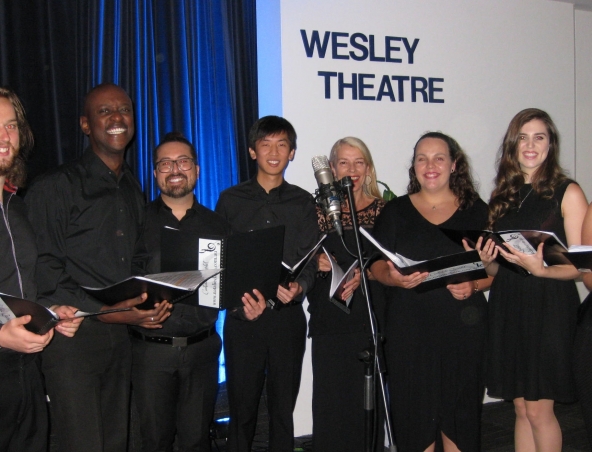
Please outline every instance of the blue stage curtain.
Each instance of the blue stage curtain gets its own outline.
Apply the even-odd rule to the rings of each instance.
[[[0,84],[12,86],[24,102],[36,139],[36,145],[28,166],[30,179],[82,154],[86,141],[78,126],[84,93],[101,82],[113,82],[126,89],[135,104],[136,137],[126,156],[142,186],[149,201],[158,194],[153,178],[152,151],[166,133],[175,130],[184,133],[196,147],[201,168],[196,194],[201,203],[211,208],[215,206],[220,191],[252,176],[255,169],[247,154],[247,131],[257,118],[257,97],[255,0],[10,0],[0,2]],[[222,311],[218,327],[220,333],[224,316]],[[226,379],[221,368],[221,382]]]
[[[95,3],[91,15],[93,27],[88,29],[92,60],[90,68],[89,87],[109,80],[126,88],[135,103],[136,125],[136,140],[127,157],[143,187],[148,199],[153,199],[158,193],[152,173],[153,166],[152,151],[166,133],[174,130],[182,132],[196,147],[201,171],[196,193],[201,203],[213,209],[221,190],[238,182],[239,172],[231,94],[228,82],[230,69],[226,63],[233,61],[225,55],[225,1],[139,1],[103,0]]]
[[[137,132],[127,158],[140,180],[149,200],[157,195],[152,176],[152,151],[164,134],[172,130],[182,131],[198,148],[201,176],[196,193],[204,206],[213,207],[221,190],[254,174],[254,168],[247,155],[247,131],[257,118],[257,100],[255,0],[23,0],[0,1],[0,84],[13,87],[24,102],[36,139],[36,145],[28,166],[31,179],[58,165],[72,160],[82,153],[85,143],[78,124],[84,93],[100,82],[114,82],[126,89],[135,103]]]

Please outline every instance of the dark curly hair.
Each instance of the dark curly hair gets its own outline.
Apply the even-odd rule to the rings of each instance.
[[[447,145],[451,159],[455,164],[455,171],[450,174],[449,186],[458,201],[459,209],[463,210],[471,207],[476,200],[479,199],[479,195],[475,187],[468,160],[466,155],[456,140],[446,134],[439,132],[427,132],[421,136],[414,146],[409,175],[410,180],[407,189],[407,194],[413,194],[420,191],[421,187],[416,175],[414,165],[416,151],[419,144],[422,140],[429,138],[441,139]]]
[[[546,158],[538,169],[533,174],[530,181],[534,192],[546,199],[552,199],[555,189],[568,178],[559,164],[559,135],[556,127],[551,118],[545,111],[535,108],[529,108],[521,111],[511,120],[498,153],[497,165],[497,174],[495,180],[495,187],[491,195],[489,206],[488,228],[494,228],[497,221],[511,209],[519,205],[519,190],[526,182],[518,160],[518,150],[520,131],[525,124],[534,120],[541,120],[546,126],[549,138],[549,150]]]
[[[14,91],[6,87],[0,87],[0,98],[6,98],[12,105],[15,111],[19,133],[19,148],[13,164],[11,168],[6,175],[6,179],[13,185],[20,187],[25,186],[26,176],[26,161],[34,145],[34,140],[32,131],[26,118],[25,110],[20,100]]]

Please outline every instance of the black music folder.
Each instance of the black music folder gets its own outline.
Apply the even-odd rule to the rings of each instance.
[[[1,293],[0,294],[0,326],[17,317],[27,315],[31,315],[31,321],[23,326],[28,330],[36,334],[43,335],[56,326],[60,322],[68,319],[60,319],[57,314],[41,304],[25,299]],[[80,311],[75,312],[74,318],[93,316],[129,310],[131,308],[124,308],[122,309],[114,309],[91,313]]]
[[[197,302],[200,306],[218,309],[231,309],[243,306],[241,299],[244,293],[257,289],[262,293],[266,300],[275,297],[280,278],[285,226],[282,225],[243,233],[235,233],[226,237],[216,236],[198,236],[187,232],[167,227],[161,231],[161,271],[174,271],[194,269],[223,269],[222,273],[207,281],[197,290]]]
[[[355,275],[355,271],[358,267],[359,261],[356,259],[345,272],[341,267],[340,267],[327,250],[323,246],[323,251],[329,260],[331,267],[331,285],[329,291],[329,300],[349,315],[350,311],[349,307],[353,297],[353,293],[346,299],[343,298],[344,285],[352,279]]]
[[[201,271],[166,272],[141,276],[133,276],[112,285],[100,288],[82,287],[86,292],[103,303],[110,306],[122,301],[139,296],[143,293],[147,293],[146,301],[134,307],[146,310],[153,309],[155,304],[164,300],[174,303],[192,294],[208,279],[220,273],[220,268]]]
[[[391,260],[399,272],[404,275],[408,275],[417,272],[428,272],[429,276],[426,280],[414,288],[417,292],[423,292],[442,287],[444,287],[449,284],[456,284],[469,281],[487,278],[487,274],[477,251],[475,250],[462,252],[423,261],[414,261],[403,256],[397,253],[394,253],[386,249],[373,238],[364,228],[360,228],[360,232],[377,248],[387,257]]]
[[[489,239],[493,240],[495,244],[507,250],[506,244],[510,244],[514,248],[523,253],[528,254],[535,254],[540,243],[544,243],[543,252],[543,259],[546,265],[574,265],[579,268],[580,263],[585,269],[585,253],[576,257],[577,252],[570,252],[567,248],[553,232],[533,230],[511,230],[505,231],[455,230],[445,229],[439,229],[452,240],[460,244],[464,238],[470,247],[474,247],[480,236],[483,237],[483,245]],[[530,273],[522,267],[509,262],[499,254],[495,261],[501,265],[523,275],[527,275]]]
[[[324,240],[327,236],[327,234],[323,234],[320,239],[314,247],[310,249],[306,255],[297,263],[292,267],[282,261],[280,284],[285,288],[289,289],[289,283],[295,281],[300,275],[304,269],[312,259],[316,255]]]

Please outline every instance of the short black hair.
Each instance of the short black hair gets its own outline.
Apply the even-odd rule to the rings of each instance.
[[[284,118],[278,116],[270,115],[261,118],[254,123],[249,132],[249,148],[255,150],[256,142],[268,136],[275,135],[284,132],[287,134],[290,146],[290,150],[295,150],[297,146],[296,140],[298,139],[294,128],[291,123]]]
[[[156,164],[158,153],[159,148],[163,145],[167,143],[173,142],[177,142],[185,144],[190,148],[191,155],[197,165],[197,153],[195,148],[191,142],[180,132],[176,131],[173,131],[166,134],[162,140],[154,150],[153,153],[153,160],[154,164]]]

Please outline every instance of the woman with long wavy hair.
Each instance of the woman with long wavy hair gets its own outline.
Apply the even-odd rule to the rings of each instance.
[[[486,382],[489,396],[513,401],[516,413],[515,432],[515,451],[560,451],[562,442],[561,430],[554,414],[554,401],[570,402],[575,400],[574,383],[571,367],[572,348],[579,297],[573,280],[580,274],[572,265],[545,266],[543,259],[543,244],[539,246],[535,254],[528,255],[511,248],[507,252],[488,241],[482,249],[479,241],[477,245],[489,275],[495,275],[489,298],[489,330],[487,372]],[[494,189],[490,198],[488,226],[494,230],[540,230],[553,232],[567,245],[579,244],[581,240],[581,229],[587,206],[585,195],[577,183],[567,177],[559,164],[559,135],[553,122],[547,112],[530,107],[518,113],[510,123],[501,146]],[[530,274],[526,276],[494,261],[499,253],[506,260],[527,270]]]
[[[388,260],[379,260],[370,267],[377,280],[387,286],[386,305],[385,351],[387,362],[389,389],[397,450],[401,452],[434,451],[439,436],[446,452],[480,451],[480,415],[484,391],[483,364],[486,336],[486,300],[481,291],[490,287],[490,278],[454,284],[424,292],[413,290],[428,277],[428,273],[415,273],[404,277]],[[390,201],[377,219],[374,230],[375,238],[388,249],[415,261],[421,261],[464,251],[463,247],[449,239],[440,229],[484,229],[487,219],[487,205],[480,198],[474,186],[467,157],[455,139],[439,132],[428,132],[420,138],[414,148],[407,194]]]

